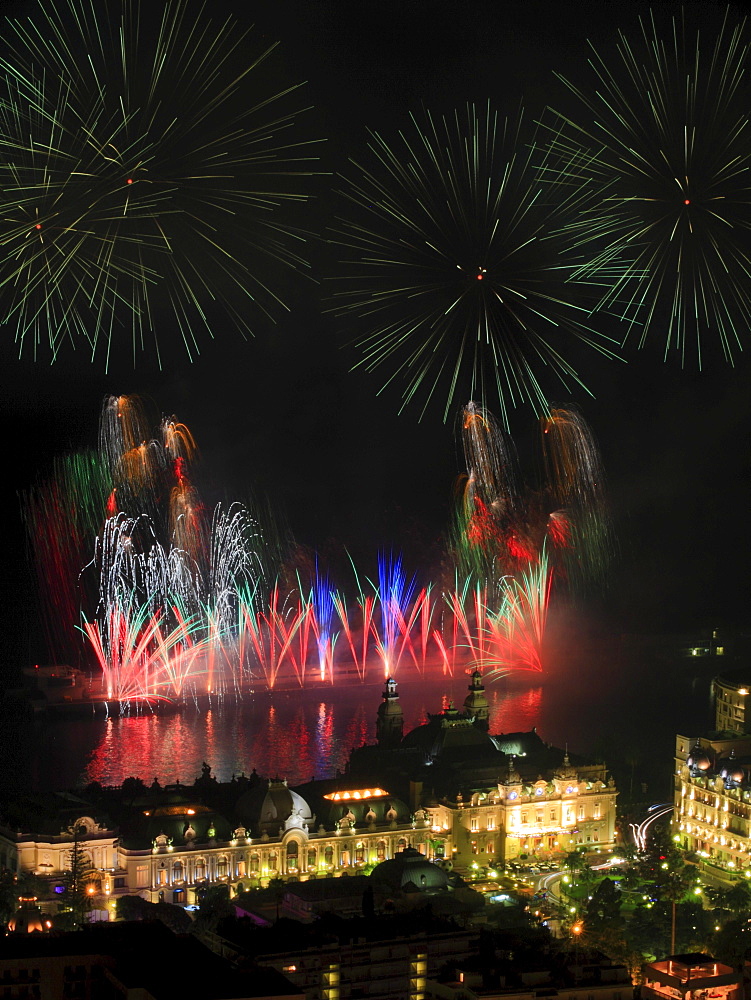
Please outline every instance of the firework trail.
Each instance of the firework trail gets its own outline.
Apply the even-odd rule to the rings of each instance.
[[[467,470],[465,487],[458,501],[454,533],[454,548],[459,578],[483,580],[490,597],[505,577],[514,576],[537,562],[546,544],[559,569],[573,586],[601,578],[609,560],[610,534],[605,501],[604,480],[598,450],[591,431],[577,410],[552,409],[541,420],[545,479],[541,487],[519,489],[511,443],[489,413],[471,402],[463,411],[462,436]]]
[[[259,610],[252,604],[244,612],[247,631],[256,659],[264,680],[269,689],[273,690],[284,661],[289,654],[296,634],[308,612],[307,605],[298,605],[296,609],[289,609],[284,606],[284,598],[275,586],[266,605]],[[304,676],[300,676],[300,683],[304,683]]]
[[[26,519],[36,550],[38,570],[48,585],[51,621],[67,631],[67,643],[83,606],[83,632],[88,638],[104,678],[104,688],[122,702],[149,695],[180,697],[189,678],[211,692],[239,689],[257,664],[258,627],[248,632],[248,605],[257,619],[264,611],[263,628],[289,629],[269,603],[281,550],[278,535],[263,530],[257,516],[244,504],[216,505],[210,523],[189,472],[197,451],[190,431],[172,418],[162,420],[155,438],[151,436],[146,408],[138,396],[105,398],[100,421],[100,451],[59,459],[51,479],[30,491],[25,500]],[[272,679],[278,669],[265,658]]]
[[[489,613],[486,620],[485,634],[488,648],[485,662],[492,667],[486,676],[490,678],[515,670],[541,671],[543,667],[543,648],[546,624],[553,579],[553,569],[549,564],[545,547],[536,563],[530,566],[517,577],[509,577],[504,582],[502,603],[498,611]]]
[[[460,648],[465,652],[464,660],[468,654],[473,666],[483,669],[486,656],[486,637],[488,630],[489,596],[478,581],[472,587],[472,580],[467,578],[460,587],[457,579],[456,588],[444,595],[453,617],[455,632],[453,643],[454,648]]]
[[[415,588],[414,578],[407,580],[403,569],[401,557],[380,553],[378,561],[378,585],[377,592],[380,615],[380,630],[374,627],[376,650],[383,664],[384,677],[394,676],[396,672],[408,635],[407,619]]]
[[[2,320],[14,327],[17,346],[55,359],[67,341],[108,362],[114,340],[126,339],[134,355],[151,343],[162,361],[154,326],[170,327],[180,335],[191,359],[198,352],[200,335],[213,336],[221,303],[223,319],[245,334],[282,305],[273,287],[277,267],[304,270],[302,233],[283,220],[282,206],[305,200],[298,181],[313,172],[313,146],[300,136],[296,86],[277,90],[264,78],[274,45],[265,47],[231,18],[221,24],[209,20],[202,5],[184,0],[155,5],[132,0],[40,0],[34,17],[4,21],[5,56],[0,60],[0,163],[3,225],[0,240],[0,288],[3,294]]]
[[[545,478],[541,487],[522,490],[518,488],[510,442],[489,414],[472,402],[464,410],[461,428],[467,469],[465,488],[458,502],[453,538],[456,567],[455,587],[444,595],[451,611],[454,648],[459,634],[478,666],[486,660],[484,637],[490,636],[494,649],[489,659],[506,666],[520,664],[526,669],[539,669],[547,610],[554,577],[572,590],[603,580],[612,546],[601,465],[593,434],[576,410],[551,409],[541,421]]]
[[[468,472],[455,532],[456,573],[452,586],[418,588],[394,554],[379,555],[377,585],[368,579],[364,588],[353,564],[358,596],[350,605],[316,564],[310,584],[283,571],[281,538],[252,509],[240,503],[216,504],[210,521],[190,475],[197,448],[187,428],[173,419],[163,420],[153,438],[142,402],[132,397],[110,397],[102,409],[99,456],[81,455],[58,463],[54,479],[28,494],[27,522],[37,530],[42,568],[58,568],[50,578],[63,585],[92,531],[96,534],[94,553],[70,587],[62,587],[72,615],[76,589],[82,599],[81,628],[102,674],[104,697],[126,704],[144,699],[239,693],[259,682],[271,690],[282,681],[303,687],[311,680],[333,683],[348,655],[360,680],[366,680],[372,651],[386,676],[395,674],[406,657],[422,677],[437,656],[445,674],[462,667],[539,669],[553,578],[567,584],[595,578],[602,569],[602,540],[607,534],[601,470],[592,434],[576,411],[552,409],[542,423],[546,484],[535,492],[518,487],[509,443],[493,418],[474,403],[465,408],[462,426]],[[50,507],[55,515],[45,524]]]
[[[553,409],[541,422],[545,469],[548,518],[546,529],[546,540],[550,550],[556,553],[570,585],[582,586],[595,580],[602,581],[609,565],[613,542],[605,495],[604,476],[598,448],[591,430],[576,410]]]
[[[549,150],[545,170],[556,185],[567,184],[580,198],[580,214],[566,225],[564,234],[588,256],[576,275],[601,282],[606,288],[598,305],[619,314],[627,323],[627,335],[636,329],[641,347],[651,337],[664,338],[664,356],[677,352],[682,364],[694,356],[701,369],[707,340],[718,341],[728,363],[742,349],[751,319],[751,260],[747,251],[751,216],[751,127],[746,74],[749,48],[744,21],[733,26],[728,9],[716,30],[691,31],[684,11],[663,29],[654,11],[639,21],[640,30],[632,36],[620,32],[615,52],[597,52],[590,42],[592,83],[580,86],[558,75],[579,102],[575,114],[551,113]]]
[[[370,370],[390,366],[386,384],[404,378],[403,406],[420,399],[423,413],[433,397],[443,399],[445,420],[456,396],[495,400],[507,425],[509,408],[528,401],[539,414],[547,409],[546,379],[559,387],[583,384],[566,352],[572,343],[583,343],[613,357],[607,338],[589,323],[589,310],[601,295],[578,270],[584,259],[560,233],[569,214],[577,215],[578,197],[570,187],[545,185],[532,163],[536,140],[523,115],[504,119],[494,109],[471,106],[446,118],[426,113],[393,141],[371,132],[366,157],[352,165],[341,192],[347,203],[347,216],[338,220],[332,239],[345,254],[342,273],[335,281],[332,310],[350,325],[357,321],[365,331],[356,341],[363,355],[358,365]]]
[[[89,639],[102,672],[106,698],[126,702],[153,697],[182,694],[186,656],[192,661],[201,650],[202,640],[194,641],[191,632],[201,630],[200,618],[182,610],[195,597],[196,579],[183,572],[184,567],[157,542],[147,518],[131,519],[121,514],[107,520],[98,542],[94,565],[100,586],[99,603],[94,621],[83,620],[82,630]]]
[[[195,641],[191,634],[196,624],[196,620],[183,617],[177,607],[171,609],[176,623],[165,631],[162,614],[150,614],[151,600],[139,605],[131,598],[111,607],[102,621],[84,622],[81,629],[89,640],[102,672],[103,700],[120,702],[122,706],[133,702],[161,700],[181,696],[187,678],[194,675],[194,661],[203,651],[206,639]]]
[[[79,578],[82,566],[89,557],[92,539],[98,535],[105,517],[105,506],[112,487],[107,468],[94,451],[84,451],[56,459],[50,477],[41,480],[22,496],[22,508],[35,563],[49,648],[58,662],[64,662],[70,654],[70,629],[78,619],[81,603],[93,595],[81,592]]]
[[[523,510],[518,493],[512,444],[489,412],[471,401],[462,411],[461,434],[467,470],[464,488],[457,504],[454,534],[459,576],[480,578],[492,591],[494,582],[527,562],[532,555],[528,548],[520,543],[520,528]]]
[[[330,581],[327,576],[319,574],[316,565],[316,578],[311,592],[310,605],[312,616],[312,626],[315,636],[318,653],[318,660],[320,679],[324,680],[328,677],[333,683],[334,675],[334,651],[339,634],[333,628],[336,607]]]

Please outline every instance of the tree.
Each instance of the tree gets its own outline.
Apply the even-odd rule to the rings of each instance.
[[[568,870],[571,876],[572,884],[576,884],[577,878],[581,879],[584,870],[589,868],[587,861],[584,855],[577,851],[572,851],[564,858],[564,865]]]
[[[706,950],[712,954],[719,960],[735,968],[742,968],[744,961],[751,956],[751,927],[746,919],[740,918],[734,918],[726,922],[718,932],[712,927],[707,936],[705,943]]]
[[[269,879],[268,888],[271,892],[276,905],[276,920],[279,921],[281,903],[286,889],[286,883],[284,879],[278,876]]]
[[[597,886],[584,908],[582,930],[582,941],[587,945],[603,952],[612,958],[624,961],[626,951],[624,933],[624,921],[621,915],[621,894],[614,882],[606,877]]]
[[[195,929],[200,930],[215,931],[223,919],[235,916],[235,909],[229,899],[229,887],[225,884],[206,886],[198,893],[199,909],[195,919]]]
[[[81,839],[82,828],[77,828],[74,832],[72,846],[67,855],[67,866],[63,873],[62,879],[65,890],[65,909],[71,914],[71,921],[74,929],[78,928],[84,923],[86,914],[92,909],[92,898],[91,865],[85,850],[85,844]]]
[[[669,924],[668,915],[665,907],[647,903],[639,906],[634,910],[625,927],[626,939],[629,947],[649,960],[668,954],[669,936]]]
[[[7,869],[0,871],[0,924],[5,925],[17,911],[19,904],[19,897],[27,897],[46,898],[48,894],[48,887],[46,881],[30,872],[24,872],[16,873]]]
[[[736,881],[732,886],[721,891],[718,895],[717,901],[719,906],[729,910],[738,916],[748,915],[751,914],[751,886],[748,880]]]

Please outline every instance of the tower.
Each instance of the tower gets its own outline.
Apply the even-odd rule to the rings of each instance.
[[[468,694],[464,702],[465,712],[473,717],[477,726],[485,731],[489,730],[489,707],[480,671],[476,669],[473,673],[468,689]]]
[[[386,688],[382,696],[383,700],[378,709],[376,727],[377,742],[381,747],[394,747],[401,741],[403,734],[403,715],[399,700],[395,679],[389,677],[386,682]]]

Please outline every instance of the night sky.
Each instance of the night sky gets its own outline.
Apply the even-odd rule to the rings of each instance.
[[[325,273],[336,255],[311,240],[317,283],[280,279],[290,313],[246,342],[231,328],[220,330],[191,365],[178,342],[163,342],[163,371],[146,353],[133,360],[118,351],[107,373],[83,351],[67,350],[53,366],[18,356],[11,329],[0,342],[3,392],[0,396],[7,470],[4,492],[6,539],[2,597],[6,664],[43,657],[17,494],[35,480],[57,453],[96,443],[98,415],[105,394],[138,393],[153,399],[156,410],[175,415],[191,428],[201,450],[199,482],[206,499],[241,496],[253,488],[283,512],[298,541],[327,553],[350,549],[367,571],[379,546],[403,547],[413,561],[424,551],[429,562],[449,516],[453,486],[463,464],[453,418],[444,424],[439,406],[419,421],[417,408],[398,415],[399,384],[380,395],[381,375],[349,371],[357,356],[341,323],[324,314]],[[577,404],[600,443],[619,548],[608,591],[591,600],[593,616],[615,632],[679,630],[721,625],[745,626],[749,540],[749,438],[751,333],[743,332],[747,352],[733,368],[724,364],[719,347],[709,349],[705,372],[662,357],[661,344],[654,342],[641,352],[628,342],[622,363],[599,358],[583,347],[570,351],[596,398],[562,392],[551,400],[560,405]],[[533,115],[562,93],[552,71],[583,75],[589,36],[598,47],[614,47],[616,27],[634,31],[647,3],[441,2],[437,0],[304,0],[233,4],[222,0],[211,4],[212,15],[235,10],[241,20],[252,18],[260,35],[281,41],[277,63],[280,80],[308,80],[306,102],[313,106],[305,126],[328,141],[321,153],[321,171],[334,172],[363,147],[366,128],[395,133],[422,105],[441,111],[490,98],[500,110],[515,111],[521,100]],[[337,181],[325,176],[314,180],[315,202],[301,210],[300,224],[324,237]],[[523,464],[534,473],[537,421],[529,408],[513,412],[512,430]],[[715,25],[724,6],[689,2],[688,16]],[[2,13],[21,17],[32,5],[5,0]],[[681,4],[661,3],[660,9],[679,11]]]

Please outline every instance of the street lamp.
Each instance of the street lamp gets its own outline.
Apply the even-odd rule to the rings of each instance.
[[[578,968],[579,963],[578,954],[579,938],[583,930],[581,923],[577,921],[572,926],[571,930],[574,937],[575,949],[575,963]]]

